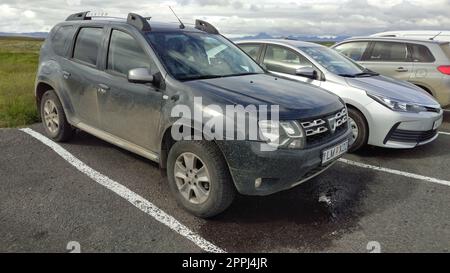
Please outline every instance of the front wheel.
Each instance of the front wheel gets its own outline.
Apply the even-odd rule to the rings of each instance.
[[[67,120],[64,112],[63,107],[56,93],[52,90],[47,90],[49,91],[45,92],[41,99],[40,109],[42,121],[46,135],[50,138],[54,140],[59,142],[63,142],[68,140],[73,136],[74,132],[73,127],[69,124]]]
[[[354,109],[350,108],[348,108],[349,120],[349,124],[351,128],[352,132],[352,139],[353,143],[349,149],[349,152],[354,152],[358,150],[367,144],[368,136],[368,127],[365,119],[363,115],[358,111]]]
[[[235,193],[235,189],[226,163],[218,147],[213,143],[205,141],[181,141],[174,144],[168,153],[167,174],[171,190],[180,205],[191,213],[199,217],[206,218],[214,216],[222,212],[229,207],[234,199]]]

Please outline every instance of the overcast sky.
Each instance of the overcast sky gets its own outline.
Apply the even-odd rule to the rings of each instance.
[[[56,23],[65,19],[69,14],[86,10],[98,12],[105,12],[112,16],[125,16],[129,12],[136,12],[146,16],[153,16],[152,20],[175,21],[167,6],[171,5],[185,23],[192,23],[195,18],[204,19],[212,23],[223,33],[232,36],[255,34],[265,32],[274,35],[305,34],[320,35],[363,35],[381,31],[403,29],[450,29],[450,0],[343,0],[339,1],[325,0],[212,0],[176,0],[168,1],[146,0],[106,0],[102,1],[86,0],[0,0],[0,32],[25,32],[48,31]]]

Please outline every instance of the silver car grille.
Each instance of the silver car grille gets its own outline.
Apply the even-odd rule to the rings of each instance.
[[[316,119],[311,121],[307,121],[301,122],[301,124],[305,131],[306,136],[312,136],[328,132],[334,134],[334,132],[347,122],[348,119],[346,107],[341,110],[333,115],[319,119]]]

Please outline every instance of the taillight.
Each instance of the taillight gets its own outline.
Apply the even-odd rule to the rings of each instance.
[[[448,65],[444,65],[446,66],[439,66],[438,69],[441,73],[448,75],[450,75],[450,66]]]

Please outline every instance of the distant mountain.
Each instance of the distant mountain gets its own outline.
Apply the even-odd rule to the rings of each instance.
[[[0,38],[1,36],[6,37],[4,36],[13,37],[20,37],[37,38],[45,38],[48,36],[48,32],[38,32],[20,33],[14,33],[0,32]]]
[[[243,40],[264,39],[285,39],[285,38],[289,39],[305,41],[310,41],[325,42],[329,41],[330,42],[338,42],[346,39],[350,37],[351,36],[346,36],[340,35],[342,36],[326,35],[317,36],[315,35],[299,35],[277,36],[273,36],[264,32],[259,33],[253,36],[246,36],[234,38],[231,40]]]

